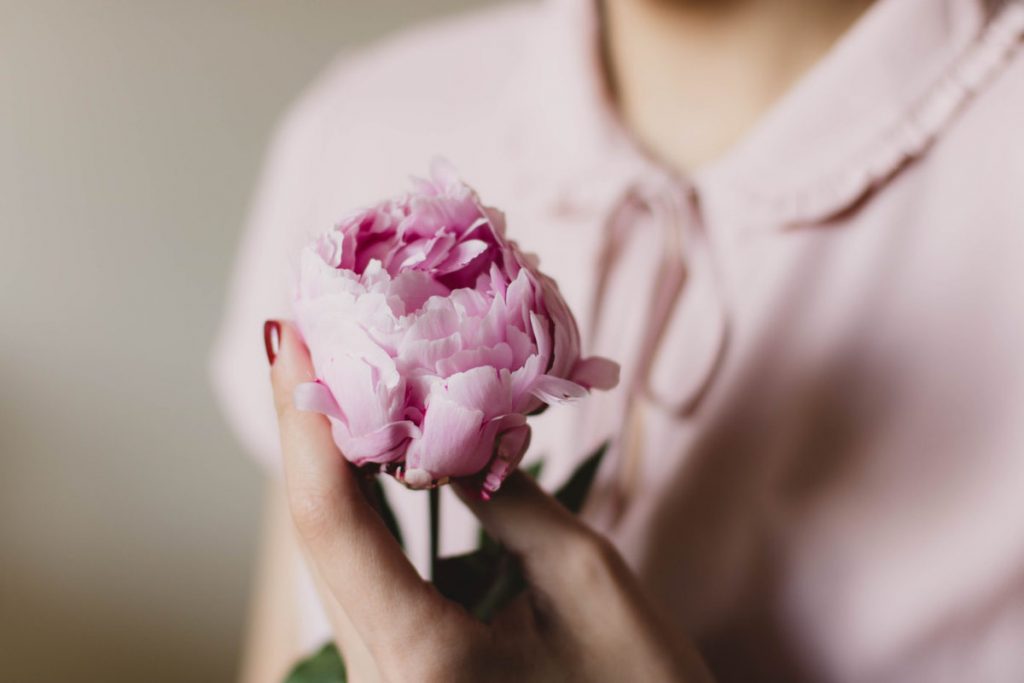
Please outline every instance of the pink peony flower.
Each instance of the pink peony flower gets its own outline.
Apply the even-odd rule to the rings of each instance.
[[[504,215],[483,204],[446,163],[434,162],[431,181],[415,180],[415,192],[352,214],[304,249],[295,305],[296,322],[310,350],[318,380],[298,387],[296,406],[329,416],[335,441],[346,458],[357,465],[379,465],[413,488],[426,488],[450,478],[482,474],[482,494],[489,497],[522,459],[531,435],[525,416],[545,406],[582,397],[592,388],[611,389],[618,381],[618,365],[603,358],[581,359],[578,327],[553,281],[537,271],[535,259],[528,259],[504,235]]]

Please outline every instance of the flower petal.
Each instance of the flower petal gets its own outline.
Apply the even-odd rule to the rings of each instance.
[[[589,389],[600,389],[607,390],[616,386],[619,381],[620,368],[618,363],[606,358],[594,356],[579,360],[576,364],[570,377],[571,380]]]
[[[430,396],[423,422],[422,435],[411,444],[407,454],[407,464],[410,469],[424,469],[437,479],[446,476],[464,476],[476,473],[486,465],[487,457],[480,458],[479,448],[484,415],[482,411],[465,407],[438,392]]]
[[[448,288],[438,282],[426,272],[414,270],[408,270],[396,275],[387,290],[388,303],[395,314],[399,316],[414,313],[421,309],[428,300],[436,296],[446,296],[449,292]]]
[[[344,421],[344,417],[340,408],[327,386],[319,382],[306,382],[296,386],[293,396],[294,407],[301,411],[315,412]]]
[[[492,347],[474,348],[458,351],[449,357],[439,361],[436,366],[439,373],[443,376],[448,376],[475,368],[486,367],[492,371],[512,368],[514,360],[512,349],[508,344],[502,342]]]
[[[443,275],[456,271],[468,264],[474,259],[486,251],[489,246],[486,242],[476,239],[472,239],[461,242],[449,251],[445,259],[437,265],[436,272]]]
[[[576,322],[560,293],[555,282],[546,276],[540,275],[538,279],[544,306],[550,319],[553,339],[552,359],[550,360],[549,371],[556,376],[567,376],[579,358],[581,342]]]
[[[384,371],[365,360],[341,354],[335,356],[323,354],[315,365],[323,380],[329,387],[344,416],[346,425],[353,435],[359,436],[372,433],[389,423],[399,420],[402,416],[406,391],[406,382],[392,365]],[[392,375],[397,380],[393,383],[389,382]]]
[[[520,463],[528,448],[531,437],[531,427],[525,423],[504,431],[499,434],[495,454],[491,462],[484,480],[481,495],[484,499],[488,499],[498,490],[505,479]]]
[[[549,375],[541,375],[535,382],[531,392],[534,396],[548,404],[561,403],[584,397],[588,392],[586,388],[572,381]]]
[[[409,441],[420,436],[420,430],[413,422],[403,420],[387,424],[373,432],[359,436],[346,436],[335,431],[335,438],[345,458],[357,465],[369,463],[386,463],[401,459],[404,450]]]
[[[545,372],[550,365],[551,361],[552,345],[551,338],[548,328],[548,321],[531,311],[530,316],[531,325],[540,360],[543,364]]]
[[[511,376],[507,373],[501,373],[494,366],[485,365],[452,375],[446,379],[445,396],[464,407],[481,411],[487,419],[508,412],[511,386]]]

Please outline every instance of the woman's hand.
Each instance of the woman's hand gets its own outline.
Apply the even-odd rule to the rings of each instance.
[[[511,476],[490,502],[461,496],[489,533],[520,556],[530,588],[487,625],[479,622],[458,605],[447,600],[417,574],[366,498],[355,475],[334,446],[328,421],[322,415],[295,410],[292,397],[295,386],[314,377],[309,357],[297,334],[287,325],[281,325],[279,350],[271,354],[272,378],[279,420],[289,507],[306,559],[313,573],[352,681],[444,681],[707,681],[711,679],[695,651],[682,636],[674,634],[643,598],[635,579],[609,542],[582,524],[520,472]]]

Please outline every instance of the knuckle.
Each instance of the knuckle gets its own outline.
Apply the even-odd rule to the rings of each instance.
[[[392,670],[386,678],[397,681],[419,681],[423,683],[458,683],[471,680],[470,674],[474,669],[471,657],[459,648],[436,648],[430,651],[407,652],[400,662],[392,662]]]
[[[394,668],[387,680],[416,681],[427,683],[474,683],[482,679],[482,673],[491,670],[488,654],[474,631],[466,629],[464,623],[447,623],[443,616],[440,620],[435,617],[430,628],[421,632],[421,638],[405,640],[409,645],[398,660],[392,662]]]
[[[461,669],[459,661],[453,661],[447,657],[436,657],[426,662],[421,664],[416,672],[416,678],[408,678],[404,680],[421,680],[425,683],[450,683],[458,678]]]
[[[293,491],[289,497],[289,510],[294,524],[300,536],[309,540],[317,538],[325,534],[335,523],[337,515],[337,506],[335,497],[332,493],[325,491]]]
[[[574,581],[590,585],[601,583],[607,580],[613,570],[617,556],[617,552],[608,540],[599,534],[588,531],[579,534],[566,544],[564,551],[564,557],[570,575]]]

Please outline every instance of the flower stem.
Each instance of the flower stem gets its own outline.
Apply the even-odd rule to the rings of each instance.
[[[429,517],[430,549],[430,574],[431,580],[435,580],[437,576],[437,568],[439,556],[439,517],[440,487],[429,488]]]

